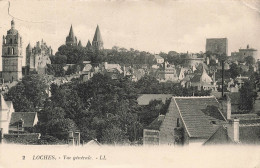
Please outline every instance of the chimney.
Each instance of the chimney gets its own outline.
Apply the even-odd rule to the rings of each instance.
[[[209,65],[210,61],[208,56],[207,59],[207,65]]]
[[[228,127],[228,135],[231,139],[232,140],[236,143],[239,143],[239,119],[235,118],[236,119],[233,119],[230,123]]]
[[[234,142],[238,143],[239,141],[239,119],[235,118],[233,121],[233,125],[234,137]]]
[[[226,115],[227,120],[230,120],[231,118],[231,100],[229,96],[227,94],[226,96],[227,100],[226,104],[227,102],[227,111],[226,109],[227,115],[226,113],[227,117]]]

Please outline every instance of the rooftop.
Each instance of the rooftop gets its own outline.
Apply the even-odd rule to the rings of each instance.
[[[214,96],[205,96],[199,97],[196,96],[192,97],[173,97],[172,101],[176,102],[177,109],[169,109],[172,110],[178,110],[189,136],[189,137],[193,137],[208,138],[212,135],[213,131],[214,133],[218,127],[219,126],[227,122],[226,121],[226,120],[221,112],[218,108],[219,107],[219,103],[218,102]]]
[[[37,116],[37,113],[35,112],[16,112],[12,113],[10,124],[10,125],[14,125],[16,123],[21,119],[25,122],[24,123],[23,127],[33,127],[34,125],[35,120]]]

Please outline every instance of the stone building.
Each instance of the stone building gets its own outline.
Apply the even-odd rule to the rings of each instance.
[[[4,80],[4,82],[9,82],[21,80],[22,76],[22,38],[19,33],[15,28],[15,23],[13,19],[11,22],[11,29],[7,31],[7,35],[5,36],[3,36],[2,53],[2,77]]]
[[[240,48],[238,52],[231,52],[231,57],[229,58],[232,62],[236,62],[236,61],[240,62],[244,62],[244,59],[249,56],[251,56],[256,60],[260,59],[259,58],[257,50],[253,48],[250,48],[250,47],[248,44],[246,48]]]
[[[144,129],[143,134],[143,144],[146,145],[182,145],[186,144],[193,145],[201,145],[222,125],[228,123],[225,117],[219,109],[219,104],[217,100],[214,96],[204,96],[202,97],[172,97],[168,110],[165,116],[161,115],[152,122],[148,127]]]
[[[47,64],[51,64],[50,57],[52,54],[52,50],[50,46],[46,46],[48,45],[42,40],[40,43],[39,41],[35,44],[37,45],[32,48],[30,44],[30,42],[28,45],[26,49],[26,66],[28,67],[29,71],[36,71],[40,74],[45,74],[46,68],[47,68]]]
[[[72,25],[71,25],[69,34],[66,38],[66,45],[71,46],[77,46],[78,45],[77,40],[77,38],[74,34]]]
[[[210,52],[214,54],[223,54],[228,55],[228,39],[226,38],[208,38],[210,39],[206,39],[206,52]]]
[[[195,54],[189,53],[191,54],[187,53],[186,57],[184,59],[184,67],[194,68],[198,66],[200,64],[204,62],[204,58],[197,58],[199,57]]]
[[[100,31],[99,26],[97,25],[94,37],[92,43],[92,45],[93,49],[98,50],[102,50],[103,48],[103,42]]]
[[[168,62],[165,62],[163,63],[161,68],[159,68],[158,73],[158,77],[157,77],[159,81],[163,82],[164,81],[173,81],[173,82],[178,80],[178,77],[177,72],[174,65],[169,64]]]

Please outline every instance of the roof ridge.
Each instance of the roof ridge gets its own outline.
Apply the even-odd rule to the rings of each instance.
[[[184,120],[179,108],[179,107],[174,97],[173,96],[174,103],[175,103],[177,108],[180,115],[180,117],[187,132],[189,137],[191,137],[191,135]]]
[[[213,95],[209,96],[173,96],[173,98],[215,98],[215,96]]]

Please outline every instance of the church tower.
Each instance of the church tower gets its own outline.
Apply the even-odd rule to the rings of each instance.
[[[30,44],[30,42],[26,48],[26,66],[30,67],[31,58],[32,54],[32,48]]]
[[[74,34],[72,24],[70,30],[68,37],[67,35],[66,40],[66,45],[73,46],[77,46],[78,45],[77,40],[77,38]]]
[[[11,29],[7,31],[7,35],[5,36],[3,36],[2,53],[2,76],[4,80],[4,82],[8,82],[17,81],[22,79],[22,38],[19,33],[15,28],[15,23],[13,19],[11,22]]]
[[[99,26],[97,25],[94,37],[92,43],[92,45],[93,49],[98,50],[102,50],[103,48],[103,42],[99,28]]]
[[[89,50],[93,49],[92,48],[90,41],[88,39],[88,42],[86,46],[87,49]]]

